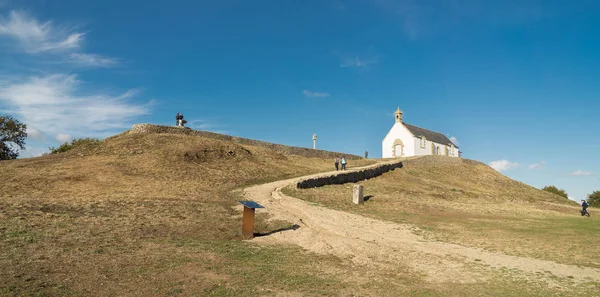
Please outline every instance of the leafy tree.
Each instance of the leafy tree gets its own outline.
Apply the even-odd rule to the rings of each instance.
[[[564,189],[560,189],[560,190],[556,187],[552,185],[551,186],[547,186],[541,189],[543,190],[563,197],[568,199],[568,195]]]
[[[600,191],[594,191],[594,192],[588,195],[588,204],[591,206],[596,207],[600,207]]]
[[[0,160],[8,160],[15,159],[19,156],[20,150],[25,150],[25,139],[27,136],[26,125],[8,115],[3,115],[5,116],[0,116]]]
[[[65,152],[78,147],[89,145],[94,145],[100,143],[100,140],[96,138],[79,138],[77,139],[73,139],[70,143],[66,142],[62,144],[58,147],[49,147],[50,153],[52,154],[56,154]]]

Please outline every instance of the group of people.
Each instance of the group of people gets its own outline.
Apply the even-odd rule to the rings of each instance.
[[[341,170],[346,170],[346,166],[347,162],[345,156],[342,156],[341,160],[337,156],[335,159],[335,167],[337,172],[339,170],[339,166],[341,163]]]
[[[184,118],[183,114],[176,113],[176,126],[180,127],[184,127],[184,126],[187,122]]]

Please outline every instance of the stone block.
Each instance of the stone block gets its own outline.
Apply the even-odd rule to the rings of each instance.
[[[353,190],[353,203],[356,204],[360,204],[364,203],[364,196],[363,185],[354,185]]]

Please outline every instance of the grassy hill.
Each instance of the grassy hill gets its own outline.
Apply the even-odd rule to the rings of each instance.
[[[287,265],[297,265],[284,249],[256,249],[240,240],[241,219],[237,202],[241,197],[231,191],[246,185],[331,170],[335,153],[275,145],[214,134],[178,129],[186,133],[170,133],[172,129],[167,127],[160,131],[130,131],[106,139],[98,144],[80,147],[64,153],[34,158],[0,162],[0,291],[0,295],[141,295],[196,294],[212,291],[240,290],[250,292],[264,281],[286,290],[313,290],[311,284],[325,281],[308,273],[310,262],[305,262],[292,272],[285,272]],[[264,259],[284,262],[276,267],[268,266],[248,277],[248,270],[259,265],[275,265]],[[351,155],[350,167],[374,163]],[[257,231],[271,230],[279,226],[266,225],[259,219]],[[303,253],[297,249],[292,254],[301,259]],[[299,284],[287,284],[296,279],[300,280]],[[278,279],[282,275],[288,275],[287,279]]]
[[[600,267],[600,261],[591,257],[600,241],[590,234],[600,233],[600,224],[596,219],[594,209],[591,218],[584,218],[579,215],[579,205],[571,200],[537,189],[504,176],[481,162],[441,156],[426,156],[404,161],[403,168],[387,173],[380,177],[362,182],[367,200],[364,205],[356,206],[351,203],[351,185],[335,185],[303,190],[288,187],[284,192],[291,196],[297,197],[329,207],[385,220],[417,226],[417,232],[430,239],[483,248],[490,251],[498,251],[513,255],[556,261],[560,263]]]
[[[473,284],[425,285],[417,274],[403,279],[392,271],[373,271],[333,256],[317,255],[293,246],[263,246],[241,240],[240,191],[243,186],[331,170],[333,157],[340,153],[290,147],[223,135],[177,128],[143,125],[95,144],[80,147],[64,153],[35,158],[0,162],[0,294],[4,296],[202,296],[206,295],[231,296],[282,295],[286,296],[347,295],[473,295]],[[364,183],[369,200],[358,208],[348,203],[349,184],[300,191],[289,189],[289,193],[327,206],[392,221],[416,224],[416,231],[435,239],[500,250],[503,245],[521,247],[511,252],[543,257],[549,246],[558,240],[545,233],[571,223],[573,227],[599,231],[593,216],[586,226],[579,225],[573,205],[564,199],[511,180],[478,162],[440,157],[425,157],[406,161],[404,167]],[[528,285],[502,282],[477,284],[478,292],[490,292],[504,288],[529,296],[552,292]],[[268,222],[259,209],[256,232],[267,232],[290,226],[291,222]],[[576,263],[586,262],[582,254],[587,248],[577,247],[566,254]],[[556,249],[566,249],[577,244],[595,246],[595,239],[587,238],[588,242],[577,241],[570,231],[561,238],[574,239],[573,244]],[[345,155],[350,159],[348,168],[375,163],[356,156]],[[488,240],[484,232],[491,232],[500,239]],[[533,254],[526,250],[535,245],[543,247]],[[535,241],[540,238],[549,240],[547,244]],[[551,223],[538,225],[549,217]],[[556,258],[553,249],[547,257]],[[349,270],[355,275],[348,281]]]

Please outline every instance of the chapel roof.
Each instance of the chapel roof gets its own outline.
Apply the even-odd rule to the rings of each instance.
[[[458,148],[458,146],[451,141],[444,135],[440,133],[432,131],[422,128],[408,124],[403,122],[402,124],[415,136],[418,137],[425,136],[426,139],[433,142],[441,144],[445,144],[447,145],[454,144],[455,147]]]

